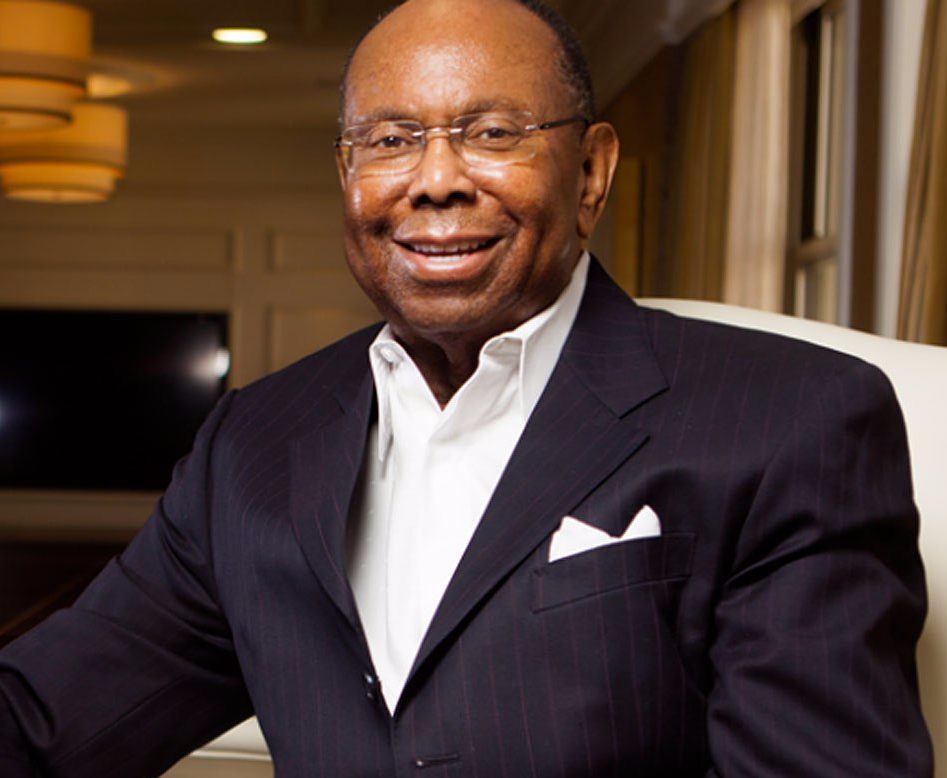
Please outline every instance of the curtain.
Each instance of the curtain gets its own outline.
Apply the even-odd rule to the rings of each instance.
[[[898,327],[898,336],[905,339],[947,346],[947,201],[947,5],[941,0],[928,0],[919,75],[914,134],[910,164],[903,244]]]
[[[726,244],[727,204],[732,126],[733,48],[733,11],[729,10],[705,25],[687,41],[683,51],[677,136],[671,174],[671,207],[669,215],[667,279],[667,295],[678,297],[719,300],[722,294]]]
[[[776,311],[783,309],[787,222],[788,138],[791,14],[788,0],[741,0],[735,7],[735,53],[734,106],[731,162],[729,180],[729,209],[722,299],[728,303]]]

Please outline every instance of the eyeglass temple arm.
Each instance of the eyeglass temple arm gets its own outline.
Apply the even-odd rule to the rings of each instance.
[[[587,128],[593,123],[587,118],[583,116],[573,116],[568,118],[564,119],[541,123],[542,124],[534,125],[527,129],[545,130],[580,122]]]

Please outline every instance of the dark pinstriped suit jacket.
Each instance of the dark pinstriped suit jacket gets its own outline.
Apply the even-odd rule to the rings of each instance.
[[[890,387],[876,368],[790,340],[682,319],[637,307],[594,265],[585,299],[562,356],[433,620],[393,719],[379,700],[372,666],[343,567],[345,521],[373,410],[373,389],[366,351],[375,331],[364,331],[226,398],[208,420],[144,531],[78,601],[0,654],[0,688],[20,722],[22,736],[3,723],[7,753],[20,738],[50,776],[148,776],[253,710],[260,717],[280,778],[429,776],[573,778],[577,776],[929,776],[930,749],[918,706],[913,655],[925,604],[903,427]],[[663,536],[615,545],[547,564],[550,535],[568,513],[618,535],[644,503],[661,516]],[[4,775],[20,775],[11,760]]]

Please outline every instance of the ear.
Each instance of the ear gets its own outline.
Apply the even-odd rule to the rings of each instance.
[[[591,235],[605,205],[619,156],[619,140],[613,126],[605,122],[592,124],[586,131],[583,141],[582,188],[580,195],[577,223],[577,232],[581,240],[587,240]]]

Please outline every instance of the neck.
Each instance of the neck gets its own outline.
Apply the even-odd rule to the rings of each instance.
[[[456,392],[475,372],[478,362],[480,349],[487,339],[461,342],[451,341],[439,343],[426,340],[405,338],[395,335],[417,366],[441,408],[445,407]]]
[[[555,303],[569,283],[575,268],[574,262],[556,285],[547,290],[546,295],[525,301],[503,318],[498,317],[487,326],[477,329],[453,329],[446,331],[421,330],[413,328],[404,320],[397,316],[387,316],[392,332],[417,366],[441,408],[445,407],[456,392],[474,373],[478,365],[480,350],[489,339],[499,334],[513,329]],[[574,261],[579,261],[581,254]]]

